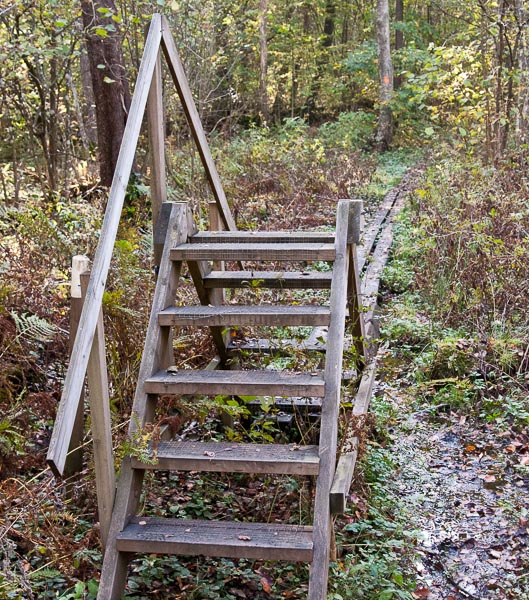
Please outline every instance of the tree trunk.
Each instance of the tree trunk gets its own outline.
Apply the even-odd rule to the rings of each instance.
[[[529,140],[529,37],[527,32],[529,17],[527,10],[525,9],[523,0],[515,0],[515,14],[520,38],[519,43],[518,68],[519,69],[518,110],[516,127],[518,140],[518,144],[526,144]]]
[[[378,54],[378,64],[380,87],[380,110],[375,139],[375,146],[381,151],[388,150],[392,142],[393,134],[393,119],[390,104],[393,97],[394,90],[393,83],[393,69],[391,57],[390,46],[389,7],[388,0],[377,0],[376,27],[377,32]]]
[[[404,47],[404,36],[403,32],[399,27],[399,25],[402,25],[404,18],[404,0],[396,0],[395,5],[395,23],[397,27],[395,31],[395,51],[397,52]],[[396,90],[402,85],[402,79],[400,75],[396,75],[394,79],[394,86]]]
[[[110,17],[118,13],[113,0],[81,0],[83,22],[90,63],[90,70],[96,110],[99,156],[100,183],[105,186],[111,185],[131,101],[121,47],[121,38],[117,25]],[[107,9],[102,12],[97,9]]]
[[[260,50],[260,77],[259,81],[260,99],[260,109],[263,121],[268,124],[269,117],[267,82],[267,70],[268,66],[267,53],[267,0],[260,0],[260,15],[259,28]]]

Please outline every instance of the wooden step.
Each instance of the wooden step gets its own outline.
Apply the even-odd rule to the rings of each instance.
[[[168,519],[144,517],[133,519],[117,537],[117,549],[122,552],[130,552],[191,555],[203,555],[213,557],[242,558],[270,560],[310,561],[312,557],[312,527],[292,525],[283,525],[272,523],[251,523],[191,520],[185,519]]]
[[[195,306],[169,307],[157,315],[160,326],[184,326],[188,325],[201,326],[242,326],[246,325],[265,326],[325,326],[330,324],[330,312],[328,307],[313,305],[267,305],[249,306],[224,305],[220,306]]]
[[[132,459],[133,467],[144,469],[218,472],[239,473],[269,473],[299,475],[317,475],[319,463],[318,446],[300,446],[296,444],[257,444],[243,443],[163,441],[158,444],[156,455],[157,460],[156,464],[143,463],[136,458]]]
[[[236,353],[242,350],[246,352],[268,354],[276,353],[279,354],[287,354],[294,350],[313,352],[318,352],[322,353],[326,351],[326,344],[319,341],[313,341],[310,339],[303,340],[289,339],[250,339],[232,340],[229,344],[227,348],[230,353]]]
[[[325,392],[324,380],[320,371],[313,374],[296,374],[267,370],[237,371],[175,370],[171,369],[170,372],[166,371],[159,372],[146,380],[144,386],[144,391],[149,394],[172,394],[176,395],[185,394],[224,395],[275,395],[289,397],[297,396],[322,397]]]
[[[258,289],[262,288],[285,289],[330,289],[332,278],[332,271],[325,272],[309,271],[300,272],[288,271],[277,272],[269,271],[213,271],[203,278],[205,288],[237,288]]]
[[[229,231],[217,232],[206,231],[199,232],[189,238],[189,243],[235,243],[239,244],[266,243],[319,243],[334,244],[335,240],[334,232],[321,232],[299,231],[295,232],[281,231]]]
[[[191,243],[178,245],[171,249],[170,255],[172,260],[177,261],[185,260],[192,261],[212,260],[219,261],[231,260],[236,261],[260,260],[267,261],[333,261],[335,257],[335,249],[334,244],[316,243],[306,243],[302,244],[288,243],[269,244],[265,243],[242,244],[232,243]]]

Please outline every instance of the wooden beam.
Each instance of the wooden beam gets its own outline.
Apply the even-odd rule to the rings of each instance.
[[[69,341],[69,352],[71,356],[78,328],[83,305],[83,302],[80,277],[82,273],[90,270],[90,261],[88,257],[83,255],[77,255],[72,258],[71,287],[70,320]],[[81,472],[83,465],[83,452],[82,448],[84,433],[84,387],[83,387],[75,419],[64,470],[64,477],[69,478]]]
[[[97,324],[107,277],[124,200],[152,78],[156,63],[161,37],[161,16],[155,14],[152,18],[129,114],[110,192],[109,199],[92,268],[92,273],[82,312],[78,331],[65,381],[47,456],[47,462],[55,473],[59,475],[63,473],[66,458],[86,372],[91,348]]]
[[[133,417],[129,425],[129,435],[133,440],[135,431],[153,418],[155,407],[155,398],[147,395],[144,391],[142,382],[159,369],[166,369],[172,362],[173,358],[170,354],[169,342],[170,336],[169,328],[158,326],[157,313],[173,303],[180,276],[180,264],[169,261],[169,250],[172,245],[187,239],[187,205],[183,203],[174,203],[172,210],[151,310],[142,360],[139,371],[137,387],[131,413]],[[132,469],[130,457],[126,456],[123,461],[121,471],[103,565],[98,595],[98,600],[120,600],[125,585],[130,554],[118,551],[116,544],[117,537],[137,511],[144,474],[144,470]]]
[[[159,49],[148,97],[146,108],[150,147],[150,160],[151,166],[150,179],[153,232],[156,231],[161,207],[167,200],[165,148],[164,142],[165,134],[161,58]],[[159,265],[162,249],[155,245],[155,264]]]
[[[192,135],[194,139],[209,182],[223,221],[227,230],[237,230],[236,225],[227,202],[225,194],[209,148],[199,115],[197,111],[181,60],[167,22],[166,18],[162,17],[163,32],[162,45],[166,60],[185,113]]]
[[[102,311],[100,311],[87,369],[87,376],[89,395],[90,414],[98,506],[102,547],[105,549],[109,530],[115,494],[115,477],[109,392]],[[81,286],[84,295],[88,286],[90,275],[88,271],[81,275]]]
[[[332,525],[330,507],[330,491],[335,471],[337,446],[338,415],[340,403],[344,337],[347,297],[347,279],[349,256],[347,245],[349,214],[349,203],[341,200],[338,205],[335,248],[336,252],[333,274],[330,303],[331,320],[327,339],[333,342],[328,345],[325,366],[325,396],[322,408],[320,430],[320,472],[317,480],[314,513],[314,542],[313,559],[310,571],[308,600],[323,600],[327,595],[328,569],[329,565]]]
[[[331,512],[334,514],[343,514],[345,511],[347,499],[353,476],[356,462],[358,455],[358,445],[359,441],[356,435],[349,430],[344,437],[344,447],[351,449],[346,452],[342,453],[339,459],[335,473],[330,493]],[[353,410],[353,429],[355,429],[356,423],[355,417],[367,414],[372,395],[373,388],[376,374],[376,360],[373,360],[364,372],[356,395]]]

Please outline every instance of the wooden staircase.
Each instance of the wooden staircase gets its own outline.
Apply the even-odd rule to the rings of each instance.
[[[84,293],[84,303],[46,460],[56,475],[64,475],[72,448],[79,446],[77,421],[82,423],[84,379],[88,379],[101,538],[105,551],[98,600],[120,600],[126,584],[128,565],[135,553],[198,555],[271,560],[303,561],[311,564],[308,600],[325,600],[332,529],[331,512],[343,512],[356,458],[356,451],[343,452],[337,465],[338,423],[346,316],[359,357],[366,359],[366,334],[356,251],[360,235],[361,201],[339,201],[335,232],[237,232],[167,21],[160,15],[153,15],[90,277]],[[159,269],[129,428],[131,441],[149,430],[166,395],[277,396],[320,408],[319,445],[235,443],[161,440],[148,463],[140,461],[136,451],[123,458],[117,490],[114,483],[114,465],[101,305],[126,190],[145,110],[148,117],[151,152],[151,193],[155,260]],[[138,515],[145,474],[148,470],[297,475],[316,478],[312,525],[152,518]],[[166,203],[161,61],[164,55],[214,196],[210,209],[210,232],[197,232],[187,203]],[[322,355],[325,367],[298,372],[285,372],[266,369],[228,369],[239,352],[269,352],[275,349],[273,339],[244,340],[234,345],[229,335],[229,327],[311,327],[326,332],[326,344],[315,335],[304,341],[281,342],[278,351],[298,350],[315,351]],[[194,326],[209,327],[218,356],[205,371],[174,367],[173,328]],[[225,290],[248,289],[273,290],[279,303],[225,304]],[[328,305],[288,303],[282,293],[297,290],[331,290]],[[197,293],[196,306],[178,306],[178,290],[183,272],[190,275]],[[367,368],[359,387],[361,399],[358,410],[365,412],[375,370]],[[315,261],[328,262],[333,268],[322,273],[305,267]],[[364,262],[370,245],[364,245]],[[225,263],[230,263],[234,270],[225,270]]]
[[[312,600],[323,600],[326,596],[331,530],[329,496],[336,465],[337,436],[348,282],[352,276],[348,238],[350,202],[341,201],[338,207],[336,234],[229,232],[196,233],[186,204],[173,204],[167,207],[170,215],[130,424],[130,437],[153,419],[160,396],[191,394],[206,396],[225,395],[300,397],[320,397],[322,401],[319,445],[228,443],[214,442],[160,441],[155,460],[147,464],[128,456],[123,462],[105,555],[98,598],[102,600],[118,600],[122,595],[126,581],[128,564],[134,553],[155,553],[272,560],[304,561],[311,563],[308,597]],[[222,473],[285,474],[317,477],[312,526],[255,522],[232,521],[207,521],[137,517],[138,506],[145,470],[210,471]],[[325,366],[322,372],[296,373],[266,370],[195,370],[174,368],[171,343],[173,326],[210,326],[220,357],[233,356],[223,332],[230,326],[328,326]],[[243,287],[257,279],[261,288],[330,288],[329,306],[305,305],[213,305],[214,295],[222,288]],[[306,261],[328,261],[333,265],[329,275],[295,270],[279,270],[211,271],[210,261],[257,261],[260,265]],[[175,298],[184,262],[192,275],[201,305],[175,307]]]

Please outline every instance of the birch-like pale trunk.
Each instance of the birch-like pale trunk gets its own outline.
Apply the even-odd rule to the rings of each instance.
[[[382,151],[389,149],[393,136],[393,121],[390,103],[391,103],[394,92],[393,69],[390,47],[389,4],[388,0],[377,0],[376,24],[378,51],[378,64],[380,88],[380,107],[379,116],[375,138],[375,144],[378,149]]]
[[[260,77],[259,81],[260,97],[260,108],[263,120],[266,124],[269,120],[269,103],[267,87],[268,82],[267,75],[268,64],[267,53],[267,0],[260,0],[260,15],[259,28],[260,50]]]
[[[517,137],[520,144],[526,144],[529,140],[529,36],[527,29],[529,26],[529,15],[524,5],[524,0],[515,0],[515,14],[520,37],[519,44],[518,66],[519,70],[518,99],[518,108],[516,127]]]

